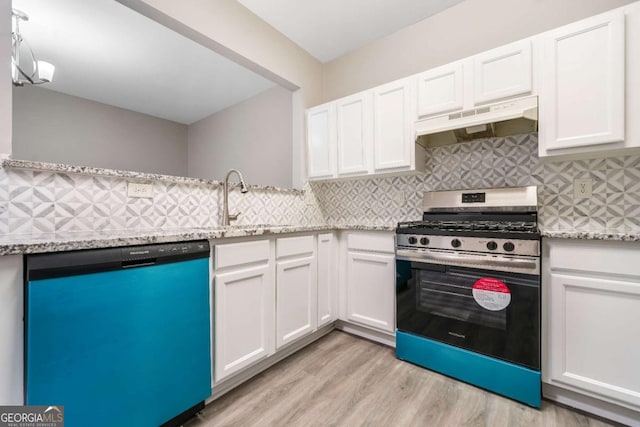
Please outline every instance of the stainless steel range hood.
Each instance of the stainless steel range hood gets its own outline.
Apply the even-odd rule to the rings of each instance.
[[[537,131],[538,109],[538,96],[529,97],[506,101],[459,112],[420,120],[415,123],[416,139],[418,143],[424,146],[438,146],[480,139],[513,135],[533,132]]]

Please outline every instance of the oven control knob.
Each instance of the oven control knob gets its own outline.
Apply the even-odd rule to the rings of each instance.
[[[496,250],[498,246],[496,242],[494,241],[489,241],[486,246],[488,250]]]
[[[409,237],[408,240],[409,244],[416,244],[417,242],[417,238],[413,236]]]
[[[420,244],[425,246],[429,244],[429,239],[425,237],[422,237],[420,240]]]
[[[514,250],[515,249],[515,245],[511,242],[506,242],[505,244],[504,242],[503,248],[505,251],[510,252]]]
[[[451,246],[455,248],[457,248],[461,246],[461,241],[458,239],[453,239],[451,242]]]

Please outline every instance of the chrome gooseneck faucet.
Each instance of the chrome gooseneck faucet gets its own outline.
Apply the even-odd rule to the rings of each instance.
[[[229,178],[231,174],[235,172],[238,176],[240,181],[240,185],[241,193],[249,192],[242,175],[241,172],[236,169],[232,169],[225,175],[224,188],[223,215],[222,224],[224,226],[230,225],[230,222],[236,220],[241,213],[229,214],[229,205],[228,201],[229,185]]]

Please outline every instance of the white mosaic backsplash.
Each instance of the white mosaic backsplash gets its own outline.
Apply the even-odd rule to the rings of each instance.
[[[540,226],[545,230],[608,232],[640,232],[640,155],[566,162],[542,162],[537,157],[537,133],[511,137],[482,140],[442,147],[428,149],[426,155],[426,172],[421,175],[311,184],[327,222],[349,223],[370,222],[391,222],[419,220],[422,213],[422,194],[426,191],[534,185],[538,186]],[[593,198],[579,200],[573,199],[573,182],[574,178],[591,178],[593,182]]]
[[[426,172],[419,175],[307,184],[304,193],[263,190],[253,190],[244,195],[233,189],[230,195],[230,211],[242,212],[236,224],[308,225],[335,224],[368,225],[388,225],[421,218],[423,191],[533,185],[538,185],[540,227],[546,230],[640,233],[640,155],[567,162],[541,162],[537,156],[537,133],[527,135],[476,141],[427,150]],[[221,188],[205,185],[155,181],[153,185],[153,198],[127,198],[125,178],[81,175],[64,173],[0,168],[0,234],[23,234],[78,231],[181,229],[216,227],[220,224],[222,196]],[[579,200],[573,199],[573,182],[574,178],[591,178],[593,182],[593,198]]]

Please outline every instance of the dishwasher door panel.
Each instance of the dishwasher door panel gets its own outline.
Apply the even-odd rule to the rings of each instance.
[[[27,282],[26,335],[26,403],[30,405],[64,405],[66,426],[158,426],[209,397],[211,393],[209,260],[205,258],[104,272],[32,281]]]

